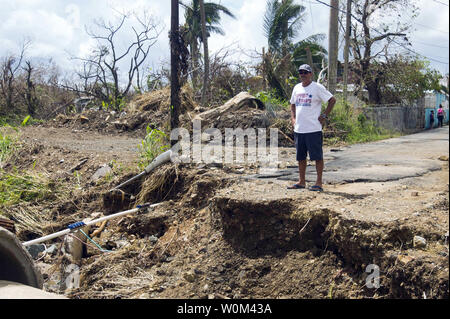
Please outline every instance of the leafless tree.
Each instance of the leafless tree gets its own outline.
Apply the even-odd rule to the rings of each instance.
[[[35,116],[37,107],[39,102],[37,97],[35,88],[35,84],[32,79],[34,68],[31,63],[30,61],[26,61],[25,64],[26,66],[22,68],[25,72],[25,87],[24,92],[23,94],[26,106],[27,106],[28,114],[32,116]]]
[[[95,22],[96,31],[86,29],[87,34],[97,42],[96,46],[89,57],[75,58],[82,62],[82,68],[78,73],[79,78],[83,82],[71,88],[77,91],[94,97],[109,104],[115,109],[119,109],[122,100],[129,92],[136,82],[136,89],[141,89],[141,68],[149,53],[151,48],[156,42],[162,30],[152,17],[145,12],[141,17],[136,14],[127,14],[121,13],[116,23],[106,22],[101,20]],[[119,48],[120,34],[132,18],[138,25],[130,27],[133,33],[134,40],[123,49]],[[120,68],[128,69],[126,74],[120,73]]]
[[[353,2],[352,15],[352,33],[351,46],[354,59],[354,65],[353,70],[357,76],[359,87],[368,89],[370,103],[379,104],[381,100],[381,94],[378,81],[380,77],[378,63],[390,55],[394,54],[400,50],[405,50],[409,44],[406,34],[410,28],[410,24],[402,22],[404,17],[410,12],[413,18],[417,12],[417,8],[415,5],[415,0],[357,0]],[[401,12],[402,18],[400,20],[400,13]]]
[[[28,41],[28,40],[23,42],[20,52],[18,56],[12,55],[6,56],[2,61],[0,65],[0,93],[3,100],[6,112],[13,111],[14,105],[14,97],[17,93],[15,87],[15,80],[21,67],[24,57],[26,50],[32,42]]]
[[[226,101],[242,91],[253,91],[254,85],[253,81],[255,80],[257,72],[256,57],[249,56],[247,51],[236,47],[236,42],[218,50],[211,54],[209,70],[209,89],[206,98],[206,104],[212,106],[217,106],[221,105]],[[241,56],[245,54],[251,61],[244,61]]]

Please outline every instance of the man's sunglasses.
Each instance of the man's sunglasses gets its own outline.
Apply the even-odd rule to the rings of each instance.
[[[300,73],[299,74],[303,75],[304,74],[309,74],[310,72],[302,70],[298,72]]]

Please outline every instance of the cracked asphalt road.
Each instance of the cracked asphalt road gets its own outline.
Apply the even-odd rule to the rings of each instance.
[[[364,182],[375,182],[392,181],[412,177],[422,176],[426,173],[442,169],[439,157],[449,155],[449,126],[381,141],[363,144],[357,144],[339,149],[333,149],[324,153],[325,165],[323,178],[326,184],[334,184]],[[298,167],[290,167],[270,174],[258,174],[250,177],[255,178],[274,178],[280,180],[298,181]],[[315,166],[308,165],[306,175],[307,182],[314,182],[316,178]]]

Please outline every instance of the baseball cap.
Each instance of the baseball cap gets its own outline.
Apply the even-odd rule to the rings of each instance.
[[[308,72],[312,73],[312,69],[311,66],[308,65],[308,64],[304,64],[300,66],[298,70],[301,71],[299,70],[304,70]]]

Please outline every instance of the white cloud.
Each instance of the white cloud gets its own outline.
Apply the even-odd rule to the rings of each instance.
[[[73,27],[68,21],[54,13],[43,10],[32,11],[18,10],[13,13],[3,24],[2,31],[8,33],[20,33],[32,37],[35,41],[44,43],[58,41],[59,45],[65,46],[69,43],[73,36]]]
[[[229,8],[236,17],[236,20],[223,14],[222,17],[221,26],[225,33],[225,35],[212,35],[209,39],[209,48],[212,53],[216,52],[223,48],[233,45],[233,48],[239,47],[247,50],[249,55],[256,51],[261,52],[263,46],[266,46],[266,40],[264,37],[262,24],[265,8],[261,0],[249,0],[244,2],[238,11],[236,12]],[[226,6],[226,2],[221,4]]]
[[[2,22],[0,26],[0,56],[17,49],[24,38],[32,38],[33,45],[30,49],[30,54],[51,56],[63,67],[70,67],[72,62],[67,59],[67,50],[76,56],[90,52],[93,42],[85,33],[84,25],[92,25],[93,19],[100,18],[110,19],[114,14],[113,8],[120,11],[136,11],[141,12],[146,9],[158,18],[165,27],[160,36],[157,44],[152,48],[148,64],[157,69],[161,61],[169,61],[169,51],[168,31],[170,27],[170,1],[165,0],[46,0],[0,0],[0,18]],[[209,46],[212,53],[227,45],[235,43],[250,54],[256,50],[261,52],[262,47],[267,46],[262,27],[266,1],[262,0],[212,0],[227,7],[237,16],[236,20],[223,15],[221,25],[225,32],[225,36],[213,35],[210,39]],[[417,29],[411,38],[413,49],[421,54],[448,63],[449,14],[447,7],[434,1],[419,0],[421,11],[415,22],[427,26],[414,25]],[[297,3],[304,5],[307,9],[305,21],[298,37],[299,40],[318,33],[328,33],[329,7],[312,0],[307,1],[297,0]],[[441,64],[432,62],[432,66],[444,72],[448,72],[448,64]],[[180,10],[180,22],[184,21],[183,10]],[[326,48],[329,43],[325,39],[323,44]],[[125,36],[121,41],[125,42],[129,39]],[[431,46],[430,44],[443,47]]]
[[[429,58],[431,67],[439,70],[443,73],[449,73],[449,12],[448,7],[440,3],[433,1],[425,1],[423,0],[419,2],[420,13],[414,21],[413,25],[415,30],[411,37],[412,49],[418,53]]]

